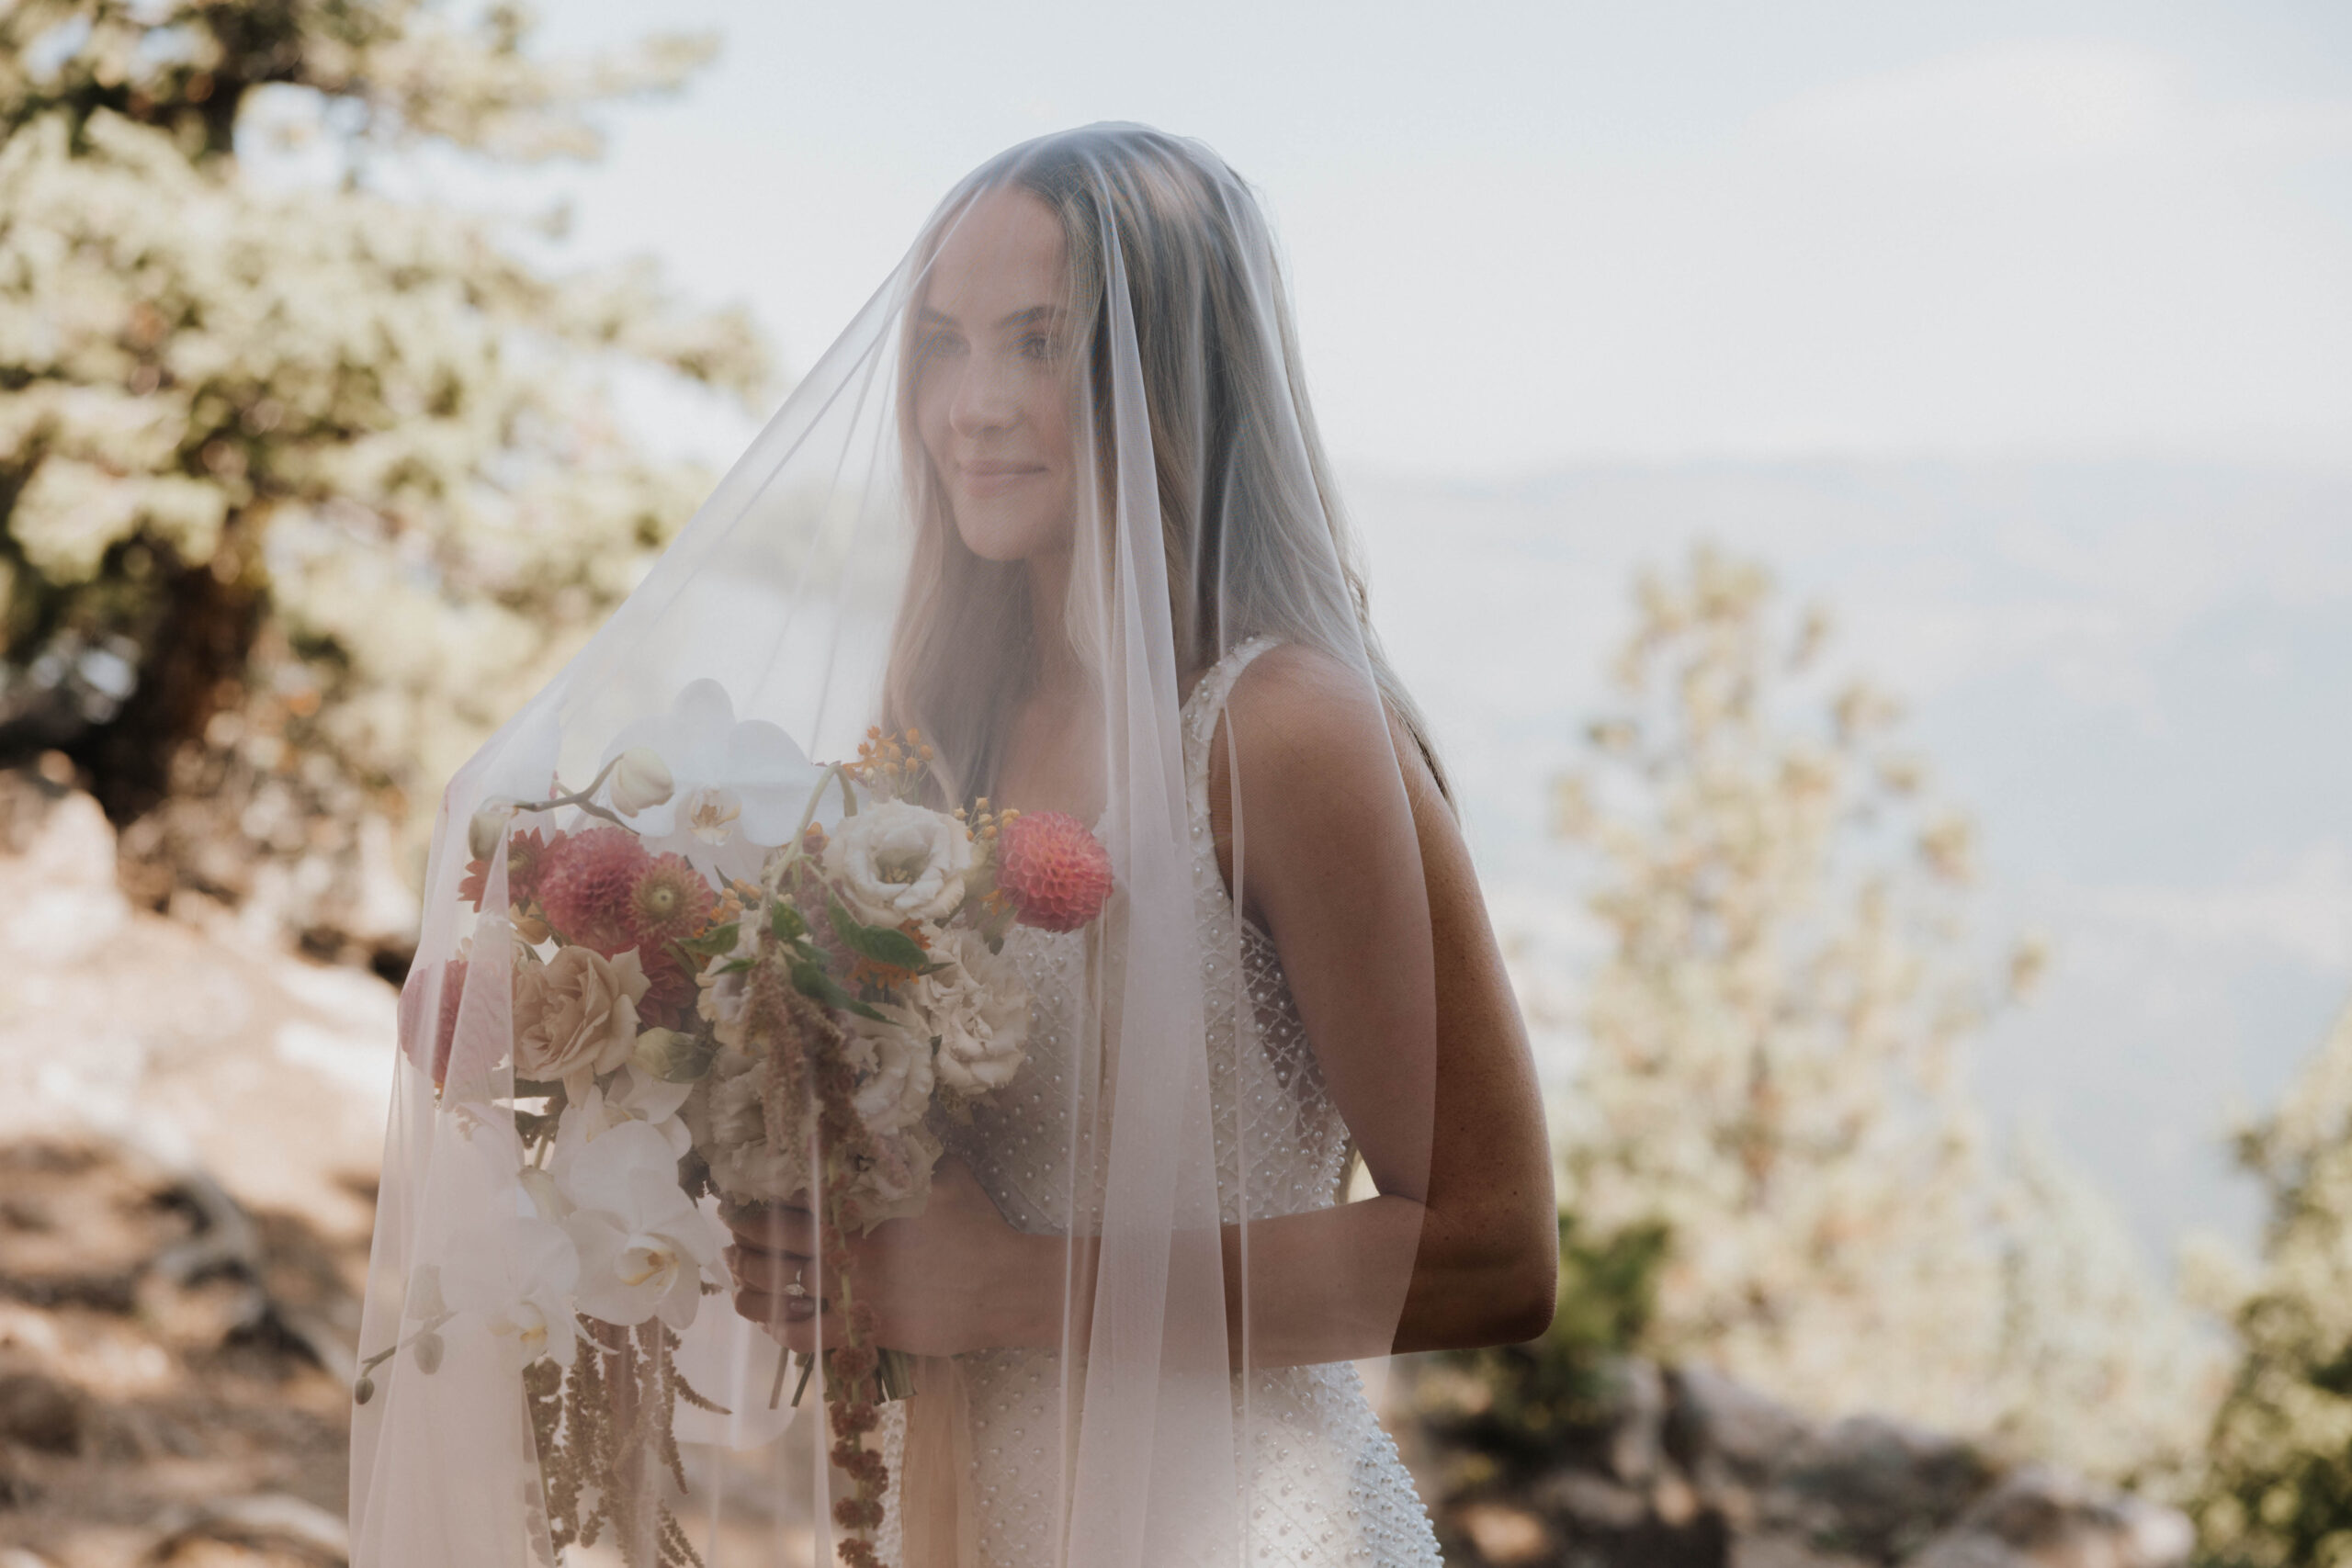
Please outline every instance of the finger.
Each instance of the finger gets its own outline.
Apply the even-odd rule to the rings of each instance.
[[[771,1338],[796,1351],[809,1353],[820,1348],[817,1305],[808,1299],[776,1297],[742,1290],[732,1298],[738,1314],[759,1325]]]
[[[798,1295],[791,1287],[797,1282],[804,1292],[816,1293],[821,1275],[813,1259],[808,1257],[730,1246],[722,1253],[732,1275],[741,1285],[779,1296]]]
[[[767,1206],[728,1210],[722,1217],[741,1244],[767,1251],[811,1255],[816,1251],[817,1228],[814,1217],[806,1210],[785,1205]]]

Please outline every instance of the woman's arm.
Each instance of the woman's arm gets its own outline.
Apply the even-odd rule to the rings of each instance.
[[[1210,805],[1222,871],[1273,941],[1327,1079],[1383,1197],[1250,1227],[1252,1359],[1265,1363],[1311,1358],[1276,1353],[1319,1313],[1351,1315],[1317,1281],[1346,1279],[1331,1263],[1351,1254],[1385,1260],[1394,1200],[1419,1197],[1419,1234],[1401,1313],[1388,1303],[1396,1351],[1524,1341],[1548,1326],[1556,1295],[1557,1236],[1551,1160],[1532,1055],[1460,828],[1412,738],[1385,714],[1366,715],[1361,678],[1294,647],[1266,653],[1238,682],[1211,754]],[[1238,1238],[1227,1229],[1227,1302],[1237,1327],[1242,1315]],[[1396,803],[1345,784],[1401,775],[1407,826]],[[1417,1029],[1434,1031],[1427,1066],[1415,1067]],[[1351,1233],[1319,1242],[1306,1234],[1316,1221]],[[1235,784],[1241,803],[1239,833],[1231,830]],[[1388,911],[1334,921],[1333,910]],[[1399,1091],[1415,1097],[1399,1108],[1386,1100]]]
[[[1553,1311],[1557,1258],[1549,1152],[1525,1037],[1457,825],[1409,737],[1394,728],[1359,679],[1308,651],[1285,647],[1262,656],[1238,683],[1211,754],[1211,813],[1227,884],[1273,940],[1319,1066],[1380,1195],[1223,1231],[1232,1355],[1261,1366],[1329,1361],[1385,1352],[1519,1341],[1542,1332]],[[1094,1267],[1090,1240],[1012,1232],[960,1166],[949,1161],[924,1214],[886,1224],[853,1245],[863,1295],[882,1313],[882,1343],[932,1354],[991,1346],[1083,1347]],[[788,1209],[738,1224],[738,1307],[802,1350],[813,1344],[820,1280],[798,1301],[785,1294],[812,1247],[807,1215]]]

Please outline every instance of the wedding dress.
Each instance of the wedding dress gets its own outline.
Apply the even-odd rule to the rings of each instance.
[[[1347,1130],[1329,1097],[1271,940],[1236,912],[1218,864],[1207,806],[1211,742],[1234,683],[1271,642],[1261,637],[1236,648],[1202,677],[1182,707],[1182,725],[1195,912],[1204,953],[1241,953],[1240,993],[1256,1014],[1255,1030],[1237,1028],[1234,987],[1210,987],[1226,1003],[1209,1011],[1207,1041],[1222,1221],[1239,1223],[1244,1191],[1260,1217],[1328,1206],[1343,1199],[1350,1156]],[[1247,1435],[1242,1492],[1246,1564],[1266,1568],[1333,1564],[1386,1568],[1435,1568],[1442,1562],[1430,1521],[1393,1440],[1378,1421],[1352,1361],[1237,1373],[1232,1382],[1235,1422]],[[1010,1222],[1025,1232],[1065,1234],[1101,1226],[1099,1182],[1075,1183],[1067,1166],[1071,1141],[1057,1085],[1073,1070],[1067,1019],[1076,1013],[1084,960],[1077,936],[1022,930],[1011,939],[1035,1003],[1029,1059],[1006,1092],[946,1139]],[[970,1396],[980,1561],[989,1568],[1055,1562],[1067,1448],[1055,1351],[991,1349],[959,1358]],[[884,1561],[899,1562],[895,1507],[882,1533]],[[885,1427],[894,1472],[901,1451],[902,1422]]]

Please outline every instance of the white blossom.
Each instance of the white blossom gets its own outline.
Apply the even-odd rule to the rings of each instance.
[[[668,712],[626,726],[605,755],[625,758],[637,750],[650,750],[666,768],[673,789],[659,801],[649,801],[635,813],[632,825],[654,852],[681,853],[707,876],[755,879],[767,852],[790,837],[824,774],[782,728],[763,720],[737,720],[730,697],[718,681],[699,679],[684,685]]]
[[[631,1119],[583,1142],[554,1167],[556,1180],[572,1211],[562,1227],[579,1251],[579,1280],[576,1299],[581,1312],[609,1323],[632,1325],[657,1315],[673,1329],[684,1329],[695,1317],[704,1269],[717,1262],[725,1239],[715,1221],[686,1196],[677,1179],[678,1152],[654,1125]]]
[[[888,800],[873,803],[839,823],[826,845],[822,864],[850,912],[865,924],[894,927],[909,919],[933,921],[944,919],[962,903],[972,862],[972,844],[964,825],[950,816],[906,802]]]

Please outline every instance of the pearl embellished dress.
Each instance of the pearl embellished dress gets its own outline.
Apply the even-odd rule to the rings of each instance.
[[[1235,680],[1272,642],[1258,638],[1234,649],[1198,682],[1182,715],[1200,942],[1212,970],[1238,950],[1258,1036],[1242,1050],[1232,990],[1208,984],[1207,1048],[1222,1219],[1238,1224],[1244,1191],[1255,1218],[1329,1206],[1341,1200],[1349,1151],[1346,1128],[1328,1092],[1270,937],[1238,916],[1224,886],[1212,838],[1206,794],[1211,738]],[[1439,1568],[1442,1560],[1429,1520],[1392,1439],[1378,1422],[1352,1362],[1261,1370],[1234,1377],[1235,1427],[1250,1450],[1243,1477],[1244,1564],[1278,1568],[1346,1563],[1380,1568]],[[1102,1194],[1072,1194],[1069,1105],[1084,958],[1080,936],[1017,928],[1006,938],[1035,1005],[1022,1072],[965,1126],[944,1129],[950,1151],[965,1160],[1012,1225],[1036,1234],[1099,1233]],[[1043,1568],[1056,1562],[1066,1450],[1060,1430],[1063,1382],[1055,1350],[998,1349],[958,1357],[970,1401],[979,1554],[989,1568]],[[876,1542],[886,1562],[900,1562],[895,1495]],[[885,1458],[898,1475],[903,1431],[897,1406],[886,1413]]]

